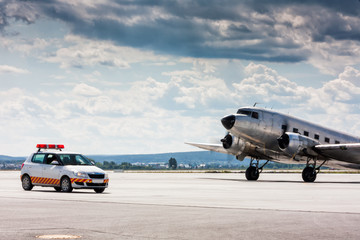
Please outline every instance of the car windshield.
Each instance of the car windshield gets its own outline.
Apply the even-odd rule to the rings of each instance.
[[[92,165],[91,161],[89,160],[85,157],[79,154],[58,154],[59,157],[61,161],[64,165]]]

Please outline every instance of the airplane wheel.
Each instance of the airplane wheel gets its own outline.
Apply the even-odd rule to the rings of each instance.
[[[314,182],[316,178],[317,174],[314,168],[309,166],[308,166],[306,167],[305,167],[302,173],[302,177],[305,183],[306,182]]]
[[[254,181],[256,181],[259,177],[259,172],[257,168],[253,166],[251,166],[247,168],[246,172],[246,176],[247,180]]]

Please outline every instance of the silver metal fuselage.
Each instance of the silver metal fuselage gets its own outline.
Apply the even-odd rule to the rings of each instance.
[[[270,110],[253,107],[251,108],[240,108],[235,116],[235,121],[228,131],[233,135],[243,140],[252,146],[250,149],[249,156],[262,159],[266,159],[274,161],[279,161],[289,163],[299,163],[299,161],[306,161],[306,157],[297,156],[296,158],[290,158],[281,151],[277,140],[284,132],[292,132],[300,134],[316,140],[321,144],[360,143],[360,138],[338,131],[333,130],[298,118]],[[330,160],[324,165],[336,167],[359,168],[360,161],[357,159],[353,159],[350,157],[346,162],[333,159]]]

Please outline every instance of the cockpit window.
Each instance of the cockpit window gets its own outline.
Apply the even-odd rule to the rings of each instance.
[[[251,116],[251,111],[250,111],[239,109],[237,112],[237,114],[243,114],[249,116]]]
[[[246,115],[250,117],[255,119],[259,119],[259,113],[254,111],[254,112],[246,110],[240,109],[237,111],[237,114],[241,114]]]

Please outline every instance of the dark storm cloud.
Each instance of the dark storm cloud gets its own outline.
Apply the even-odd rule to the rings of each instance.
[[[3,31],[5,27],[9,25],[9,19],[13,19],[23,21],[29,24],[34,22],[38,16],[36,12],[37,12],[37,9],[34,9],[32,4],[28,2],[21,2],[13,0],[0,0],[0,31]]]
[[[325,42],[329,38],[336,40],[360,40],[359,15],[360,4],[357,0],[341,1],[330,0],[316,1],[305,0],[291,1],[268,1],[264,0],[230,1],[201,0],[197,1],[147,1],[143,0],[125,1],[112,1],[95,4],[90,1],[83,4],[71,1],[48,0],[44,1],[17,2],[19,12],[10,14],[5,10],[8,2],[0,2],[1,8],[0,17],[3,27],[7,25],[9,16],[29,22],[35,21],[36,14],[47,18],[51,18],[63,21],[69,26],[72,34],[79,35],[93,39],[110,40],[120,45],[152,50],[156,52],[184,56],[214,58],[229,58],[286,62],[294,62],[306,60],[310,53],[298,36],[292,37],[292,32],[316,42]],[[288,20],[282,18],[284,11],[290,16]],[[298,23],[293,19],[301,16],[302,22]],[[33,12],[30,17],[26,9]],[[85,4],[94,4],[90,6]]]

